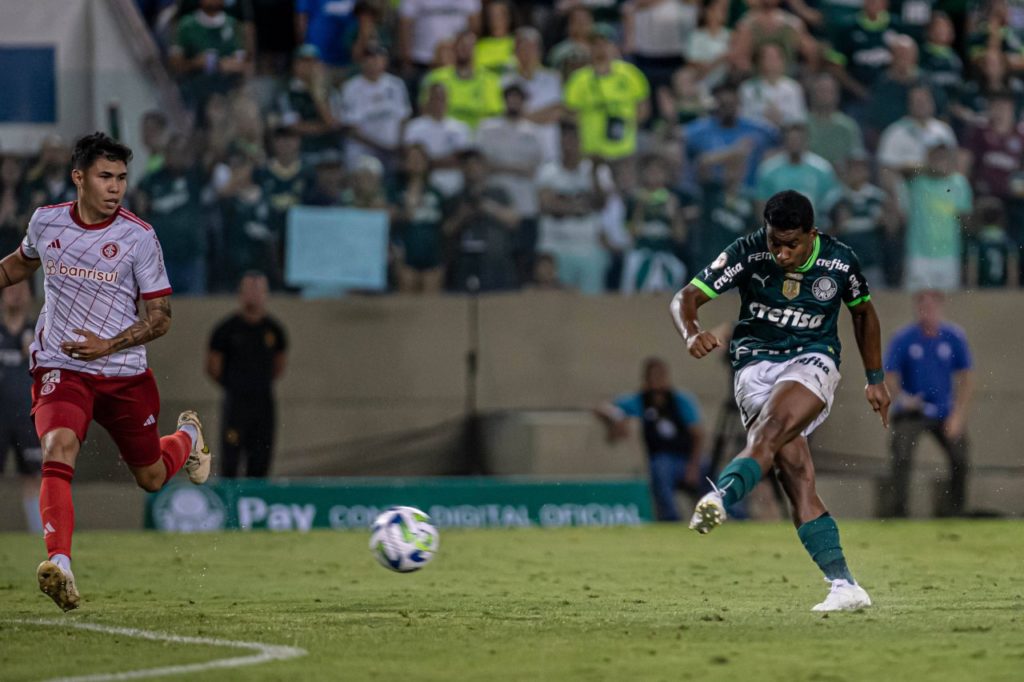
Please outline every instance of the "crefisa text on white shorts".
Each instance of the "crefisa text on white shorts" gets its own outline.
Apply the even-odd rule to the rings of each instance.
[[[804,353],[783,361],[761,361],[750,363],[736,373],[734,383],[735,394],[745,429],[754,421],[769,398],[776,384],[787,381],[800,383],[817,396],[825,403],[825,407],[813,422],[801,434],[808,437],[828,417],[841,376],[833,359],[823,353]]]

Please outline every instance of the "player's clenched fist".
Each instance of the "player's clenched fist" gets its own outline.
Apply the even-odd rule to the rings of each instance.
[[[707,331],[703,331],[695,335],[691,336],[687,339],[687,345],[689,353],[694,357],[699,359],[704,357],[715,348],[721,345],[720,340],[714,335]]]

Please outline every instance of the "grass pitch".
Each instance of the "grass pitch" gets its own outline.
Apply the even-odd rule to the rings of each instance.
[[[43,551],[39,538],[0,534],[0,679],[7,681],[120,672],[242,655],[238,650],[147,641],[56,626],[14,624],[10,620],[44,618],[300,647],[309,651],[305,657],[175,678],[194,680],[602,680],[913,681],[1024,680],[1024,587],[1020,579],[1024,549],[1024,522],[857,523],[839,521],[852,570],[877,603],[870,611],[823,616],[808,610],[826,594],[826,587],[789,526],[731,523],[703,538],[676,525],[639,528],[442,532],[441,554],[419,574],[398,575],[379,567],[367,549],[367,534],[354,532],[297,534],[241,533],[184,536],[135,533],[81,533],[75,537],[75,571],[83,599],[82,608],[64,616],[35,586],[34,571]]]

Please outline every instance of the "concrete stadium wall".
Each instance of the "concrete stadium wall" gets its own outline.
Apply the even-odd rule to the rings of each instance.
[[[669,321],[666,296],[589,298],[561,292],[487,296],[480,300],[480,345],[479,410],[497,416],[486,421],[483,437],[491,446],[485,468],[492,473],[561,476],[642,474],[645,463],[636,439],[613,447],[605,443],[600,428],[584,410],[607,397],[636,387],[641,359],[653,353],[669,358],[677,384],[700,397],[710,427],[729,391],[726,369],[720,359],[690,360]],[[386,451],[389,438],[458,418],[463,415],[469,303],[467,298],[353,297],[337,301],[272,300],[271,308],[289,330],[291,349],[287,373],[279,388],[279,437],[275,476],[311,473],[310,467],[329,461],[333,474],[367,473],[365,460],[376,438]],[[975,356],[979,384],[970,422],[973,463],[988,470],[972,482],[972,505],[1017,514],[1024,512],[1021,479],[1024,401],[1024,371],[1018,327],[1024,300],[1018,293],[963,293],[949,303],[949,317],[967,330]],[[846,315],[841,323],[844,347],[843,380],[831,417],[815,439],[818,466],[835,473],[824,482],[834,507],[869,516],[877,503],[877,476],[887,461],[886,434],[862,398],[863,374]],[[215,435],[218,428],[218,389],[202,375],[209,329],[235,306],[232,298],[175,299],[173,331],[150,347],[150,358],[163,395],[162,426],[170,430],[180,409],[198,407]],[[75,480],[113,482],[129,480],[101,429],[94,426]],[[945,469],[936,449],[928,443],[919,452],[914,510],[926,514],[934,479]],[[906,294],[882,292],[875,297],[886,339],[911,317],[911,301]],[[705,307],[703,317],[708,327],[735,316],[739,298],[729,295]],[[431,474],[449,470],[427,459],[405,469],[392,463],[378,473]],[[1010,481],[1000,467],[1017,467],[1017,478]]]

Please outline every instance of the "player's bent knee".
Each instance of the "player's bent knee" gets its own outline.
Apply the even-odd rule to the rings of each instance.
[[[162,472],[151,471],[147,469],[133,471],[138,486],[142,489],[148,492],[157,492],[162,488],[164,482]]]
[[[72,430],[65,428],[58,428],[44,434],[41,442],[43,454],[43,462],[59,462],[70,466],[74,466],[80,446],[77,436]]]

